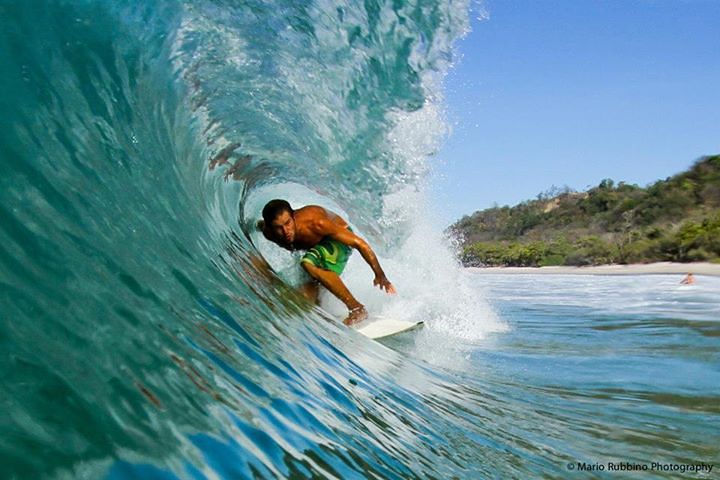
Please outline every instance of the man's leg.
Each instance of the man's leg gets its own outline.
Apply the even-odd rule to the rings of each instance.
[[[367,313],[362,304],[357,301],[344,284],[338,275],[334,272],[320,268],[308,262],[302,262],[303,268],[307,271],[310,276],[318,281],[334,295],[344,303],[350,311],[350,315],[345,319],[344,323],[348,325],[359,322],[367,317]]]
[[[303,295],[311,302],[318,304],[319,302],[319,283],[315,280],[311,280],[313,281],[308,282],[301,286],[300,290]]]

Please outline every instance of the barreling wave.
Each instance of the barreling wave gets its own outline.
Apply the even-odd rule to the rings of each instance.
[[[253,1],[28,1],[0,5],[0,91],[2,186],[0,190],[0,296],[4,418],[0,428],[0,462],[8,478],[60,477],[245,478],[306,477],[443,478],[486,471],[477,449],[497,449],[484,438],[480,424],[461,419],[468,411],[459,398],[475,394],[473,402],[497,402],[449,379],[441,368],[432,369],[338,327],[326,314],[303,301],[282,271],[284,259],[262,249],[252,228],[263,200],[284,195],[297,204],[316,199],[342,211],[387,259],[411,299],[386,308],[437,319],[435,330],[471,339],[493,325],[491,311],[484,312],[488,325],[466,325],[464,308],[482,309],[482,303],[449,301],[446,290],[463,293],[454,272],[457,268],[438,235],[422,223],[422,184],[429,168],[426,160],[445,133],[437,84],[451,57],[451,44],[466,29],[466,2],[449,0],[339,2]],[[369,285],[367,270],[354,275]]]
[[[452,0],[329,2],[31,0],[0,3],[0,332],[0,475],[4,478],[234,478],[514,478],[561,477],[571,469],[610,463],[717,464],[717,283],[707,279],[685,291],[672,279],[584,280],[499,278],[492,286],[463,274],[433,223],[423,191],[431,156],[445,133],[439,82],[450,61],[452,43],[466,28],[466,4]],[[265,200],[284,197],[294,204],[321,203],[342,214],[373,247],[400,294],[392,299],[372,288],[370,271],[355,254],[342,278],[372,312],[426,321],[424,331],[380,344],[338,324],[339,304],[326,296],[320,309],[304,300],[294,289],[301,273],[295,257],[259,238],[253,227]],[[485,336],[504,327],[481,297],[484,291],[517,329]],[[659,470],[642,474],[656,478],[678,474]]]

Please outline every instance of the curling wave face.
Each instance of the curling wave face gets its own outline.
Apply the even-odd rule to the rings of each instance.
[[[466,26],[467,4],[450,0],[335,2],[262,1],[139,1],[31,0],[0,3],[0,163],[0,311],[1,373],[0,465],[5,478],[508,478],[563,477],[572,462],[718,462],[717,443],[717,284],[701,278],[701,289],[675,292],[677,285],[650,279],[579,281],[476,277],[460,272],[440,233],[428,221],[422,183],[444,130],[438,82],[450,59],[451,45]],[[426,320],[425,331],[380,345],[337,324],[329,298],[319,310],[296,293],[297,260],[259,239],[252,228],[264,201],[282,195],[295,204],[321,203],[344,215],[373,246],[400,294],[390,302],[373,288],[368,267],[354,254],[342,278],[375,312]],[[510,328],[484,303],[484,292]]]
[[[183,477],[216,474],[229,478],[300,476],[404,478],[422,473],[443,478],[464,468],[446,458],[459,431],[435,404],[440,395],[454,396],[439,376],[381,346],[349,334],[307,303],[268,267],[253,243],[243,204],[261,187],[292,180],[345,209],[378,245],[396,245],[409,235],[403,222],[380,224],[387,195],[417,185],[427,169],[421,159],[437,145],[426,137],[409,151],[402,146],[403,121],[429,117],[429,137],[439,138],[443,129],[427,86],[448,63],[451,43],[467,24],[463,2],[314,2],[78,2],[16,2],[0,6],[3,126],[0,135],[3,170],[0,210],[0,289],[4,420],[1,425],[3,470],[11,478],[36,478],[40,475],[114,477],[166,473]],[[438,434],[437,423],[445,421],[452,435]]]

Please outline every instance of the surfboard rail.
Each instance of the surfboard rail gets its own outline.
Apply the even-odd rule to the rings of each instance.
[[[388,337],[420,328],[424,325],[424,321],[408,321],[383,318],[369,319],[364,321],[354,328],[360,333],[370,338],[375,340]]]

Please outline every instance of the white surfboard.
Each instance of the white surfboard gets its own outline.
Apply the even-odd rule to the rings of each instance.
[[[422,327],[423,321],[407,321],[384,318],[371,318],[366,320],[354,327],[360,333],[372,339],[377,339],[384,338],[418,328]]]

